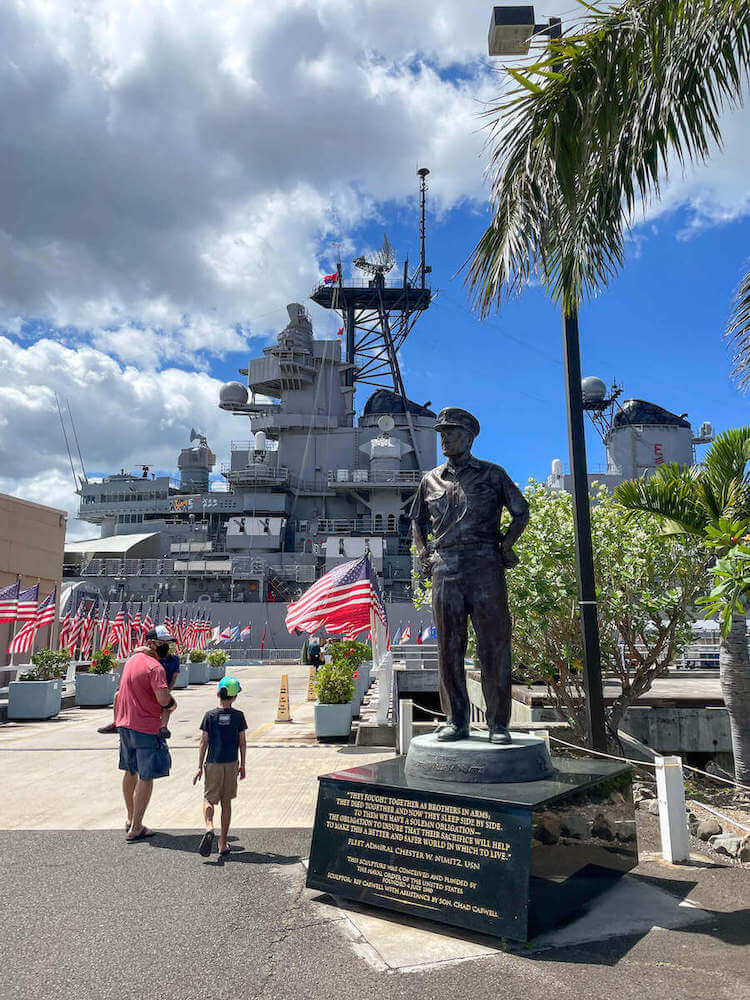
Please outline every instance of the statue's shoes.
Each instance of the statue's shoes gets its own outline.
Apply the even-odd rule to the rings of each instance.
[[[498,725],[491,728],[489,732],[489,741],[492,743],[502,745],[507,745],[512,743],[512,739],[510,733],[506,727],[500,726]]]
[[[443,742],[451,742],[469,738],[469,729],[465,728],[459,727],[452,723],[446,723],[436,734],[436,740]]]

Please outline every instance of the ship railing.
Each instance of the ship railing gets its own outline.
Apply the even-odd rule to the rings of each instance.
[[[234,557],[232,560],[232,576],[236,577],[240,577],[245,574],[261,577],[265,575],[266,565],[263,560],[257,558],[245,557]]]
[[[232,469],[231,463],[223,462],[221,466],[221,474],[234,483],[246,485],[282,485],[288,483],[290,479],[288,468],[280,467],[272,469],[255,466],[251,466],[240,469]]]
[[[372,534],[397,533],[398,525],[394,517],[390,522],[386,516],[377,517],[319,519],[314,524],[313,532],[321,534],[338,535],[356,533],[368,533]]]
[[[234,440],[230,441],[230,450],[243,452],[256,450],[254,440]],[[265,451],[269,452],[278,450],[278,442],[267,438],[266,443]]]
[[[328,470],[327,478],[330,485],[352,485],[365,486],[369,484],[416,485],[421,481],[423,473],[417,470],[413,470],[386,472],[382,471],[374,472],[366,470],[335,469],[337,470]]]
[[[396,262],[391,272],[384,276],[384,288],[403,288],[403,263]],[[343,288],[362,288],[375,287],[374,279],[370,276],[362,274],[342,278]],[[323,289],[337,289],[338,282],[328,283],[321,281],[313,286],[312,296]],[[408,278],[406,290],[416,291],[422,286]],[[426,279],[425,288],[431,287],[428,279]]]

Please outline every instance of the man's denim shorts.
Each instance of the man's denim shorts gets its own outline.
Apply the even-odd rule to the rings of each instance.
[[[119,727],[120,744],[119,755],[119,768],[133,775],[137,774],[144,781],[169,776],[171,764],[171,757],[165,741],[157,735],[142,733],[126,727]]]

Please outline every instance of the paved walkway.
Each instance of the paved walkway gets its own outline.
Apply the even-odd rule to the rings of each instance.
[[[121,772],[117,771],[117,736],[100,736],[95,729],[111,718],[111,710],[73,709],[64,710],[54,721],[0,725],[0,769],[3,791],[0,797],[0,829],[60,829],[73,830],[120,829],[125,819],[120,789]],[[318,744],[314,736],[312,703],[306,702],[307,669],[302,667],[245,667],[235,671],[244,688],[236,703],[245,713],[248,721],[247,778],[240,786],[234,810],[234,824],[253,828],[312,827],[317,791],[317,776],[347,766],[391,756],[394,751]],[[200,824],[202,788],[191,783],[197,766],[200,721],[205,711],[216,705],[215,684],[175,692],[178,707],[171,724],[173,769],[169,777],[156,782],[147,815],[148,826],[165,829],[193,828]],[[274,724],[281,672],[289,674],[293,724]]]
[[[0,727],[0,872],[0,1000],[106,1000],[157,996],[166,1000],[237,1000],[345,1000],[453,997],[494,1000],[501,996],[548,1000],[741,1000],[750,995],[750,869],[722,866],[700,857],[687,866],[673,867],[659,863],[657,818],[638,812],[640,867],[587,913],[541,943],[508,951],[496,940],[373,909],[342,906],[304,886],[319,773],[390,756],[393,751],[317,745],[311,739],[312,705],[305,702],[306,674],[302,668],[282,668],[290,674],[293,724],[274,725],[280,668],[237,669],[244,688],[240,703],[250,724],[247,780],[240,786],[233,826],[232,853],[226,863],[198,856],[201,792],[191,784],[196,764],[199,719],[215,698],[213,685],[178,693],[179,707],[173,726],[173,775],[157,784],[147,820],[159,832],[153,840],[126,845],[114,739],[94,732],[110,712],[69,710],[52,722]]]
[[[198,831],[162,833],[152,841],[125,846],[122,832],[0,832],[0,867],[3,872],[0,917],[2,928],[0,995],[4,1000],[107,1000],[155,996],[165,1000],[238,1000],[363,1000],[432,1000],[440,996],[492,1000],[500,997],[551,1000],[742,1000],[749,995],[750,871],[707,866],[673,869],[653,863],[643,864],[632,881],[677,903],[688,898],[704,909],[699,921],[674,931],[651,925],[647,911],[636,931],[630,913],[609,907],[604,940],[504,953],[495,939],[473,937],[473,959],[456,962],[452,957],[460,934],[428,927],[434,941],[427,958],[407,920],[370,910],[370,919],[391,926],[388,947],[381,931],[376,949],[353,927],[346,913],[305,888],[301,862],[309,848],[310,830],[236,830],[233,856],[224,864],[197,856]],[[411,945],[411,971],[396,971],[393,958]]]

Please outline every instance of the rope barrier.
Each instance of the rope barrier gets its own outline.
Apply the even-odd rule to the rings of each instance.
[[[647,766],[655,769],[656,765],[652,762],[632,759],[606,753],[579,746],[550,735],[551,741],[586,754],[590,754],[643,767]],[[750,792],[750,787],[728,778],[724,778],[706,771],[688,765],[683,762],[682,766],[684,770],[699,774],[712,780],[732,786],[744,791]],[[446,718],[446,714],[433,709],[427,708],[413,701],[413,706],[430,715]]]

